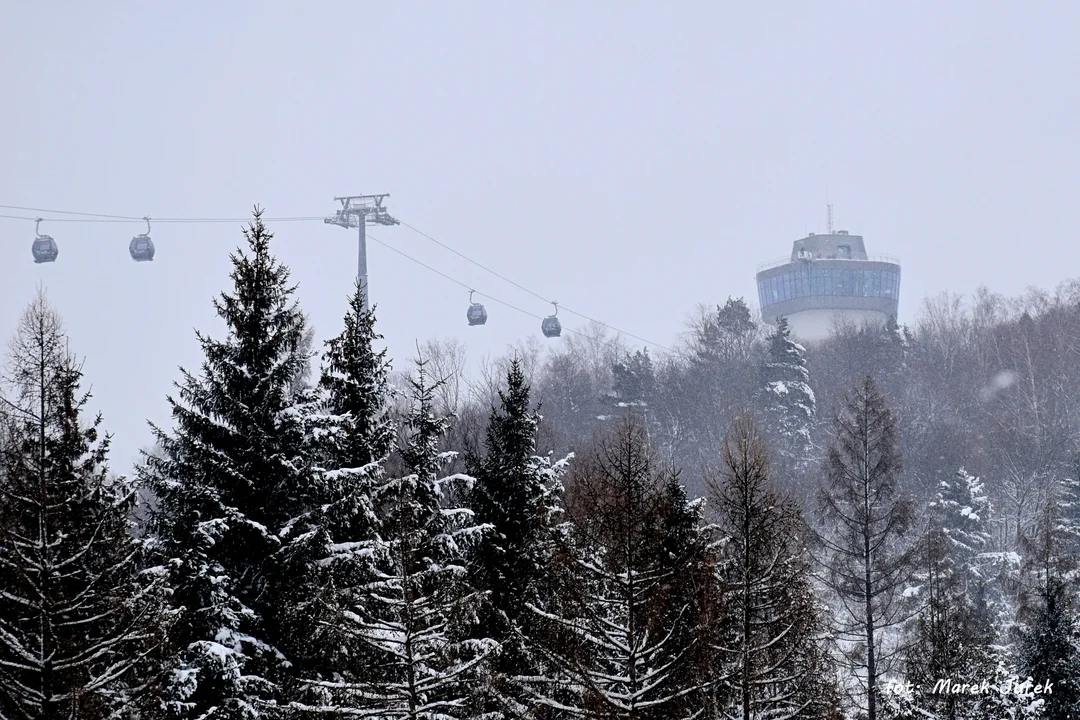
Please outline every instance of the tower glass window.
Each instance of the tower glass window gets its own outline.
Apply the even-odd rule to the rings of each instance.
[[[758,288],[762,307],[803,297],[879,297],[897,300],[899,292],[899,273],[893,270],[876,269],[868,270],[817,267],[810,265],[782,272],[759,281]]]

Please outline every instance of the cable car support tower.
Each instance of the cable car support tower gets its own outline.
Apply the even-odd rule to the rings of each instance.
[[[398,225],[399,221],[390,216],[383,206],[383,201],[389,194],[340,197],[334,199],[343,205],[334,215],[325,218],[324,223],[338,225],[345,228],[358,228],[358,272],[357,279],[363,293],[365,310],[370,309],[366,244],[366,225]]]

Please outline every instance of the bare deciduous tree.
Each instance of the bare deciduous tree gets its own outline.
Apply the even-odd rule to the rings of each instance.
[[[842,650],[853,679],[862,683],[869,720],[876,720],[880,678],[897,649],[886,644],[886,633],[909,618],[901,596],[912,570],[913,544],[902,544],[913,519],[913,501],[901,494],[898,481],[902,467],[894,419],[869,375],[853,392],[844,409],[834,420],[834,441],[827,454],[819,496],[821,531],[818,536],[824,580],[840,604],[835,623]]]

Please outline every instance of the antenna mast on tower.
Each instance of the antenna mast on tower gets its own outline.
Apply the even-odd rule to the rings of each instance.
[[[828,203],[827,208],[827,233],[832,236],[833,233],[833,205]]]

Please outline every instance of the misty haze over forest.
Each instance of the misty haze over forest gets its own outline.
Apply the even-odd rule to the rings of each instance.
[[[1080,718],[1080,278],[1075,216],[1080,146],[1075,126],[1078,6],[963,2],[869,6],[840,1],[814,5],[408,4],[297,8],[277,3],[186,7],[11,7],[0,33],[0,77],[11,98],[0,118],[5,161],[0,183],[0,334],[10,338],[0,365],[0,720],[308,720],[352,717],[376,720],[967,720]]]

